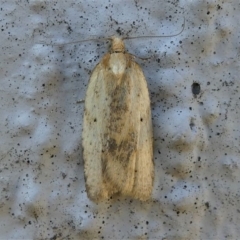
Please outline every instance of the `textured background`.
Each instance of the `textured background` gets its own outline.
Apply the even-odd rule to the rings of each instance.
[[[240,234],[240,142],[239,73],[240,5],[238,0],[226,1],[137,1],[124,0],[79,1],[1,0],[1,51],[0,72],[1,80],[0,89],[1,97],[0,120],[1,141],[0,148],[0,239],[174,239],[237,239]],[[89,77],[93,68],[108,49],[108,41],[76,43],[72,42],[96,37],[108,37],[114,34],[125,36],[160,35],[174,34],[180,31],[185,16],[186,24],[183,33],[175,37],[126,40],[126,47],[130,53],[149,60],[136,59],[143,69],[147,79],[152,103],[152,114],[154,129],[154,151],[155,173],[154,189],[151,201],[144,203],[127,198],[104,202],[97,205],[88,200],[85,189],[81,142],[82,121],[84,104],[77,102],[84,99]],[[47,43],[72,43],[61,46],[47,45]],[[194,86],[201,89],[199,94],[193,94]]]

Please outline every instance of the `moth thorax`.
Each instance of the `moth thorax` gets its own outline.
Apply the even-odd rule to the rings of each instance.
[[[123,41],[122,40],[122,39],[116,37],[112,37],[112,41],[111,52],[124,52],[125,50],[125,46]]]

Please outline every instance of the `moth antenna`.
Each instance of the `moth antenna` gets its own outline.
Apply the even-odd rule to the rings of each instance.
[[[184,21],[182,26],[183,26],[180,32],[176,34],[172,35],[166,35],[152,36],[153,35],[146,36],[142,36],[130,37],[122,38],[125,39],[129,39],[144,38],[151,38],[149,37],[153,38],[166,37],[172,37],[180,35],[184,30],[185,26],[185,18],[184,16]]]
[[[81,43],[91,41],[100,41],[111,40],[111,38],[97,37],[96,38],[92,38],[83,40],[74,41],[63,43],[54,43],[50,42],[50,43],[44,41],[36,42],[36,44],[40,44],[52,46],[62,46],[66,45],[73,44]]]

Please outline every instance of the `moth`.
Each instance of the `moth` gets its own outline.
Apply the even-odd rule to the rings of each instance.
[[[92,201],[99,202],[117,194],[145,201],[151,197],[154,175],[153,150],[153,137],[151,113],[149,94],[146,80],[141,68],[134,60],[134,56],[126,52],[123,40],[117,37],[112,37],[111,49],[100,61],[92,72],[86,94],[83,127],[82,140],[84,164],[84,171],[87,194]]]

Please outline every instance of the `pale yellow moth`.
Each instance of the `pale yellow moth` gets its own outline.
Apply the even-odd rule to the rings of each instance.
[[[130,54],[126,52],[123,40],[117,37],[111,37],[112,44],[110,52],[106,54],[94,69],[90,79],[86,95],[82,139],[84,166],[84,172],[86,184],[87,194],[90,199],[96,202],[106,199],[117,194],[130,197],[144,201],[150,199],[152,193],[154,174],[153,151],[153,138],[151,114],[149,94],[146,80],[140,66],[134,61],[134,57]],[[177,36],[183,32],[185,25],[185,19],[180,33],[170,36]],[[168,36],[145,36],[148,37],[170,37]],[[137,38],[132,36],[130,39]]]
[[[134,60],[134,56],[126,52],[123,40],[117,37],[111,37],[112,44],[110,52],[106,54],[94,69],[90,78],[85,100],[85,106],[83,126],[82,141],[84,164],[84,171],[87,194],[90,199],[96,202],[107,199],[112,196],[117,194],[130,197],[144,201],[150,199],[152,193],[154,174],[153,151],[153,136],[151,114],[149,94],[146,80],[141,68]],[[41,43],[55,46],[102,39],[89,39],[80,41],[71,42],[63,44]],[[181,32],[171,36],[177,36],[183,32],[185,25],[185,18]],[[141,38],[156,37],[171,37],[169,36],[141,36]],[[140,37],[127,37],[131,39]]]
[[[96,202],[106,199],[116,194],[127,196],[144,201],[149,199],[152,191],[154,174],[153,153],[153,138],[151,112],[149,94],[146,80],[141,68],[134,60],[133,56],[125,51],[124,43],[120,38],[112,37],[112,44],[110,52],[106,54],[94,69],[90,79],[86,95],[82,138],[84,165],[84,171],[86,184],[87,194],[90,199]]]

